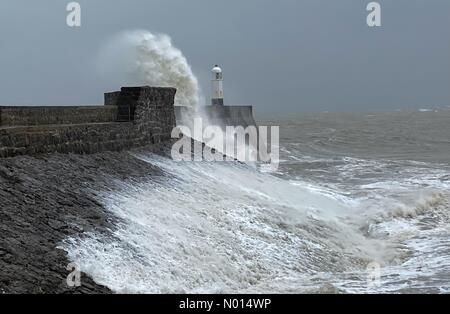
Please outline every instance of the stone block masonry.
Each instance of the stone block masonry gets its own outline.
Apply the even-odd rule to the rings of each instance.
[[[117,115],[117,106],[82,106],[78,107],[66,106],[68,107],[62,106],[54,107],[48,106],[46,107],[0,107],[0,127],[13,126],[51,125],[56,124],[92,123],[107,122],[115,122]]]
[[[145,87],[123,87],[120,92],[105,93],[105,106],[63,107],[0,107],[0,157],[10,157],[18,155],[33,155],[45,153],[94,153],[107,150],[116,151],[170,140],[172,129],[175,125],[174,99],[176,92],[175,88]]]

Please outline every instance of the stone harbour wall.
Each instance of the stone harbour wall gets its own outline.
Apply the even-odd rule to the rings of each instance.
[[[240,126],[245,127],[252,126],[256,126],[255,120],[253,116],[253,110],[252,106],[226,106],[213,105],[209,106],[205,106],[203,110],[209,119],[210,123],[215,124],[221,126]]]
[[[185,121],[191,119],[195,116],[199,116],[207,118],[210,124],[219,126],[223,128],[227,126],[241,126],[245,128],[249,126],[258,126],[253,115],[253,106],[233,106],[211,105],[207,106],[201,107],[199,112],[195,113],[192,108],[188,107],[178,106],[175,107],[175,114],[179,125],[190,125],[189,121]]]
[[[11,157],[19,155],[33,155],[45,153],[73,153],[86,154],[104,151],[118,151],[135,147],[159,143],[170,140],[172,129],[175,125],[174,100],[176,89],[170,88],[146,87],[130,87],[124,88],[119,92],[105,94],[105,106],[79,107],[0,107],[2,118],[0,122],[0,157]],[[120,113],[127,113],[126,119]]]
[[[0,126],[23,126],[40,125],[63,124],[85,123],[108,122],[112,122],[116,121],[117,113],[117,106],[81,106],[77,107],[65,106],[52,107],[48,106],[46,107],[0,107]]]

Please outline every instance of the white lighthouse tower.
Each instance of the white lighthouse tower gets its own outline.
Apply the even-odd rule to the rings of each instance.
[[[218,105],[222,106],[224,105],[223,94],[223,78],[222,69],[217,65],[216,64],[212,70],[213,77],[212,82],[212,105]]]

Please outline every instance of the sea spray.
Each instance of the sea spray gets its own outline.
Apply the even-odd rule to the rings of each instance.
[[[199,104],[202,98],[198,81],[182,52],[173,45],[170,37],[165,34],[154,34],[145,30],[136,30],[123,32],[113,37],[104,45],[99,54],[97,64],[99,72],[108,80],[112,77],[121,81],[117,82],[122,86],[131,85],[145,85],[177,88],[177,93],[175,99],[175,105],[195,107]]]
[[[113,78],[121,81],[118,85],[146,85],[178,88],[175,98],[175,106],[187,106],[191,110],[180,110],[180,114],[177,118],[177,124],[185,126],[191,130],[194,128],[193,121],[198,118],[202,119],[204,128],[212,124],[204,110],[201,109],[201,105],[204,101],[198,81],[182,52],[174,46],[170,37],[165,34],[154,34],[145,30],[134,30],[120,33],[109,40],[100,51],[97,63],[99,72],[107,79]],[[249,148],[247,144],[237,150],[244,151]],[[200,141],[202,139],[191,136],[193,138]],[[215,146],[220,146],[218,142]]]
[[[135,30],[122,32],[109,39],[100,51],[97,61],[98,71],[105,81],[118,80],[113,84],[122,86],[145,85],[167,87],[175,87],[177,91],[175,98],[175,106],[184,106],[188,110],[180,110],[181,115],[177,117],[177,122],[192,129],[194,118],[201,118],[206,126],[211,124],[207,116],[201,107],[205,100],[198,81],[182,52],[174,46],[170,37],[165,34],[155,34],[145,30]]]

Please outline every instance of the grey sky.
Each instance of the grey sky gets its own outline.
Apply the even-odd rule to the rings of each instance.
[[[199,80],[205,92],[209,93],[210,67],[217,62],[224,67],[226,102],[230,104],[254,104],[258,112],[269,112],[375,110],[440,106],[450,106],[450,0],[409,0],[379,1],[382,5],[382,27],[377,29],[369,28],[366,23],[366,6],[371,0],[95,0],[79,0],[82,7],[82,28],[74,29],[67,27],[65,5],[71,1],[55,0],[1,0],[0,8],[0,104],[80,104],[101,103],[104,90],[118,89],[120,83],[113,78],[108,82],[98,80],[93,65],[97,53],[107,39],[123,30],[145,29],[170,35],[176,47],[183,51]]]

